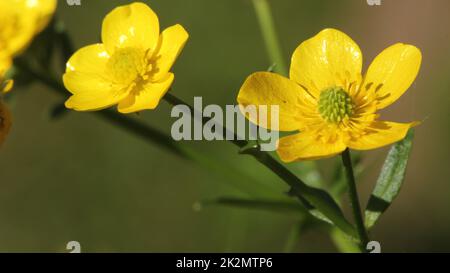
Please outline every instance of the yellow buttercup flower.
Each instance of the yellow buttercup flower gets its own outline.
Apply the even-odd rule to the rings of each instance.
[[[237,99],[240,105],[279,105],[279,131],[299,131],[301,132],[279,139],[277,152],[283,161],[288,162],[328,157],[341,153],[347,148],[358,150],[373,149],[396,142],[404,138],[407,132],[415,123],[398,123],[378,120],[377,111],[394,103],[411,85],[419,72],[422,57],[419,49],[413,46],[399,43],[387,48],[375,58],[364,77],[362,75],[362,54],[357,44],[345,34],[335,29],[325,29],[314,37],[302,43],[293,53],[289,79],[269,72],[259,72],[250,76],[242,86]]]
[[[65,107],[79,111],[100,110],[116,104],[119,112],[128,113],[149,109],[154,109],[170,87],[174,79],[174,75],[170,72],[171,68],[184,46],[188,38],[188,34],[181,25],[175,25],[166,29],[160,34],[159,20],[156,14],[146,5],[142,3],[135,3],[116,8],[105,17],[102,28],[102,44],[89,45],[77,51],[67,63],[67,68],[63,78],[65,86],[73,95],[66,102]]]

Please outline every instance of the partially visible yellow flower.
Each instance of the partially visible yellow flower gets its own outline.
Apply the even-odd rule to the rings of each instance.
[[[159,20],[156,14],[146,5],[142,3],[135,3],[116,8],[105,17],[102,28],[102,44],[93,44],[80,49],[68,60],[66,72],[63,77],[65,87],[73,94],[65,103],[66,107],[72,109],[80,111],[99,110],[118,104],[118,111],[122,113],[129,113],[149,109],[154,109],[170,87],[174,79],[174,75],[170,72],[171,68],[184,46],[188,38],[188,34],[181,25],[175,25],[166,29],[160,34]]]
[[[46,27],[54,13],[57,5],[57,0],[0,0],[0,95],[11,90],[14,81],[4,79],[5,74],[11,66],[13,58],[22,52],[31,42],[34,37]],[[9,111],[0,96],[0,145],[3,143],[11,127],[11,116]]]
[[[13,58],[24,50],[31,42],[34,36],[40,32],[48,23],[55,11],[57,3],[57,0],[11,0],[7,1],[3,0],[0,3],[0,59]]]
[[[387,48],[375,58],[364,77],[362,75],[362,54],[357,44],[344,33],[333,29],[325,29],[314,37],[302,43],[293,53],[289,79],[269,72],[259,72],[250,76],[242,86],[237,99],[240,105],[279,105],[280,113],[279,130],[284,131],[299,131],[301,132],[279,139],[277,152],[283,161],[288,162],[329,157],[343,152],[347,147],[357,150],[373,149],[396,142],[404,138],[407,132],[415,123],[398,123],[378,120],[378,111],[394,103],[411,85],[419,72],[422,57],[419,49],[413,46],[399,43]]]

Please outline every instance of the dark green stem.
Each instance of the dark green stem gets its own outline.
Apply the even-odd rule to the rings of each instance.
[[[348,190],[353,214],[357,229],[358,234],[360,241],[362,250],[366,250],[365,249],[369,240],[367,232],[365,228],[363,219],[357,190],[356,185],[351,159],[351,157],[349,149],[346,149],[342,154],[342,161],[345,169],[348,185]]]

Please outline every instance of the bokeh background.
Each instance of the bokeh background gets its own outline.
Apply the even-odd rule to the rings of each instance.
[[[284,250],[290,233],[297,220],[295,213],[280,213],[222,207],[206,207],[195,211],[192,206],[200,200],[224,196],[247,196],[238,185],[248,178],[231,179],[219,171],[180,158],[157,145],[153,145],[89,113],[72,112],[57,121],[49,120],[49,109],[64,100],[40,83],[16,89],[14,99],[10,104],[13,112],[14,124],[12,132],[0,151],[0,251],[66,252],[66,242],[74,240],[81,242],[82,251],[103,252],[222,252],[227,251],[278,252]],[[383,252],[450,252],[450,128],[450,76],[450,2],[446,0],[382,0],[382,6],[369,6],[365,0],[271,0],[271,5],[286,63],[299,43],[327,27],[338,28],[350,35],[360,46],[364,54],[366,67],[381,50],[397,42],[413,43],[424,52],[422,69],[415,83],[399,101],[382,114],[385,119],[399,121],[422,120],[423,124],[418,127],[405,183],[400,195],[382,218],[370,237],[381,242]],[[159,16],[162,28],[179,22],[190,32],[190,40],[174,68],[176,79],[172,92],[192,104],[194,96],[202,96],[205,104],[234,104],[237,92],[244,79],[253,72],[267,69],[271,64],[266,51],[251,0],[148,0],[149,4]],[[259,182],[272,189],[273,196],[282,196],[287,189],[279,179],[249,157],[238,155],[235,146],[224,142],[183,143],[199,151],[207,158],[221,162],[233,173],[242,172],[257,182],[253,187],[256,195],[260,192]],[[82,7],[68,6],[65,1],[60,1],[56,16],[63,21],[78,47],[99,41],[102,18],[114,7],[131,1],[82,1]],[[359,188],[364,207],[387,152],[386,148],[363,153],[364,170]],[[300,252],[332,252],[336,250],[327,235],[321,231],[309,230],[302,233],[292,250]],[[169,134],[172,122],[169,105],[163,101],[157,109],[134,117]],[[324,176],[337,159],[318,161]],[[289,166],[302,176],[300,162]]]

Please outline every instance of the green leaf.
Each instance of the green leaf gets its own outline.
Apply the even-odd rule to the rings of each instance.
[[[258,199],[252,199],[233,197],[219,197],[219,198],[207,200],[200,201],[194,204],[194,209],[199,210],[204,207],[213,206],[224,206],[240,208],[247,209],[253,209],[269,211],[282,212],[294,212],[299,213],[304,215],[308,215],[308,211],[300,203],[287,200],[280,200]]]
[[[369,229],[375,225],[379,218],[387,209],[399,193],[404,180],[407,164],[411,149],[414,131],[411,129],[403,140],[393,145],[385,161],[373,192],[369,200],[365,213],[365,223],[367,228]]]

